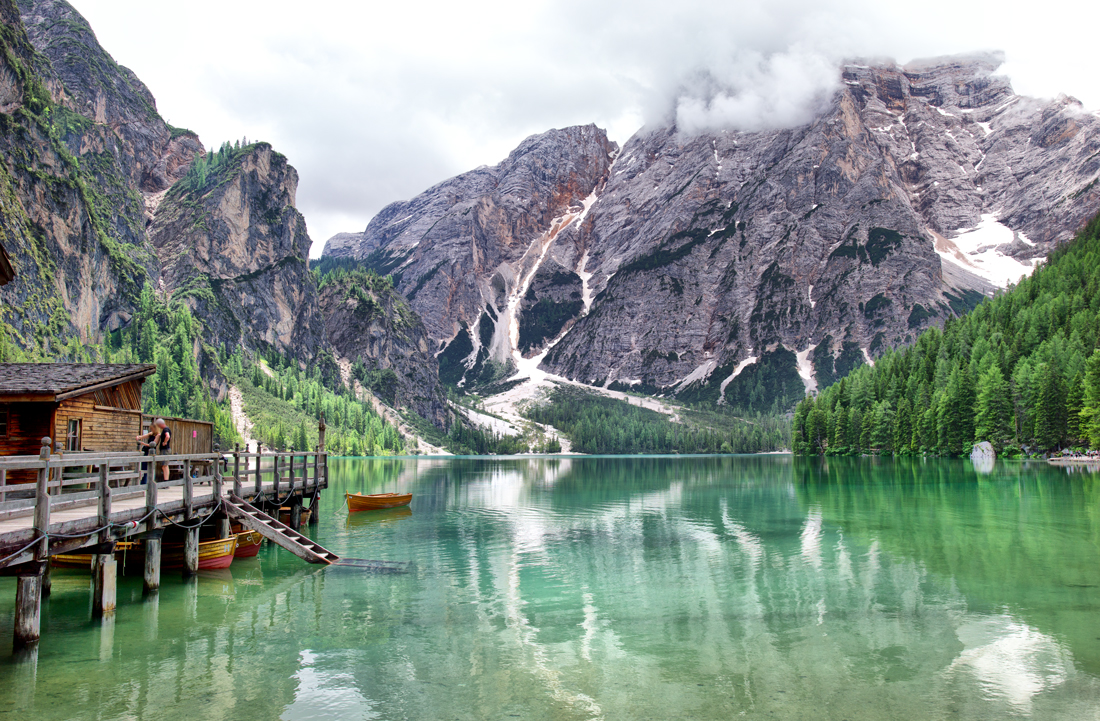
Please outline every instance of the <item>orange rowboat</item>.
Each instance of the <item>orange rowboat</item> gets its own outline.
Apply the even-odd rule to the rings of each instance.
[[[237,544],[237,536],[233,535],[228,538],[199,542],[199,550],[198,569],[202,570],[226,568],[230,566],[233,560]],[[162,551],[162,568],[167,570],[184,568],[184,549],[182,544],[165,544]]]
[[[250,530],[249,531],[237,533],[237,545],[234,554],[234,558],[248,558],[257,556],[263,541],[263,536],[258,531]]]
[[[387,493],[366,495],[357,493],[346,493],[348,507],[350,512],[387,509],[406,506],[411,502],[412,494],[405,494]]]

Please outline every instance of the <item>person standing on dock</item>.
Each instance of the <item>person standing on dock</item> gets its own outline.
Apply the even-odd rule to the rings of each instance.
[[[136,437],[137,442],[146,447],[147,454],[150,449],[156,449],[158,455],[164,455],[170,453],[171,439],[171,433],[168,428],[166,422],[163,418],[158,418],[153,423],[149,431]],[[169,468],[167,463],[162,464],[164,480],[169,480]],[[147,443],[142,439],[153,438]]]

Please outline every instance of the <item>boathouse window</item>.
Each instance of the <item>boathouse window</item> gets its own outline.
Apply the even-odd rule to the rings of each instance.
[[[0,439],[6,439],[8,435],[9,410],[7,406],[0,406]]]
[[[77,419],[68,420],[67,443],[65,448],[69,451],[79,451],[81,443],[81,420]]]

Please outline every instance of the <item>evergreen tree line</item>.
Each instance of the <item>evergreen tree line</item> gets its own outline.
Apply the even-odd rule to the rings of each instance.
[[[887,352],[871,367],[867,365],[797,405],[791,429],[795,453],[818,454],[968,455],[975,442],[988,441],[1001,454],[1044,453],[1071,447],[1100,448],[1100,239],[1100,215],[1071,242],[1053,252],[1046,263],[1014,287],[983,302],[965,316],[948,320],[943,330],[929,328],[912,346]]]
[[[406,451],[405,440],[395,426],[376,413],[370,404],[352,397],[344,387],[333,389],[325,386],[317,364],[309,371],[302,370],[297,361],[272,351],[263,359],[247,359],[237,352],[227,360],[226,371],[242,391],[245,413],[253,423],[252,435],[267,447],[301,450],[315,450],[319,441],[318,424],[323,413],[326,423],[326,449],[335,455],[364,456],[379,456],[400,454]]]
[[[85,362],[98,359],[86,356],[97,355],[106,363],[155,363],[158,371],[142,385],[142,404],[144,412],[158,416],[173,416],[214,422],[214,441],[225,449],[239,440],[229,409],[213,400],[196,361],[194,349],[199,339],[199,327],[186,304],[181,302],[165,303],[147,282],[140,293],[137,311],[127,327],[110,333],[102,348],[89,347],[83,358],[66,352],[64,360]]]
[[[568,437],[573,451],[591,454],[688,453],[739,453],[781,449],[786,446],[785,420],[775,417],[760,417],[751,422],[731,418],[729,427],[719,429],[672,421],[668,416],[612,398],[559,388],[552,391],[547,402],[527,408],[524,415],[535,422],[552,425]]]

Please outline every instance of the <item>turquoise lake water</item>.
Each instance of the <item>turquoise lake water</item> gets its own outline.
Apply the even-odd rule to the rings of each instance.
[[[310,566],[281,549],[265,547],[258,558],[185,582],[168,572],[156,601],[142,600],[141,578],[120,579],[118,611],[111,622],[92,621],[88,574],[55,570],[52,595],[43,606],[43,638],[36,660],[11,657],[15,581],[0,578],[0,718],[25,719],[739,719],[1100,719],[1100,475],[1010,462],[981,475],[966,461],[806,460],[780,456],[525,458],[335,460],[315,537],[346,557],[412,561],[412,572],[397,576]],[[348,514],[340,508],[344,491],[413,491],[411,511]]]

